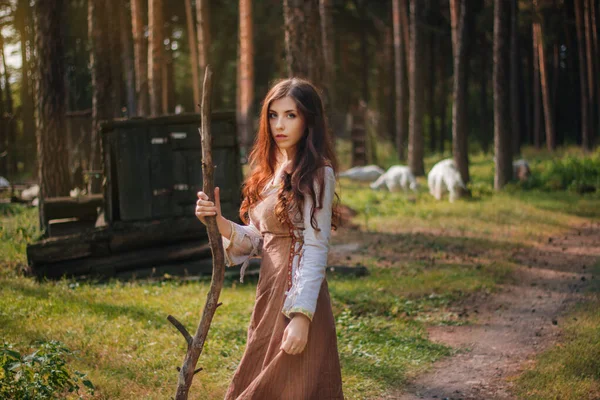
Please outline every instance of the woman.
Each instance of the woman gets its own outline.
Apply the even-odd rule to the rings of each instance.
[[[240,216],[246,225],[240,225],[226,219],[220,213],[219,188],[215,188],[215,202],[210,202],[206,193],[198,192],[196,215],[204,224],[206,216],[216,216],[225,249],[227,266],[242,264],[242,278],[250,257],[261,256],[262,260],[254,308],[248,330],[247,347],[227,392],[225,399],[255,399],[316,400],[343,399],[340,368],[335,329],[325,272],[332,222],[335,187],[336,157],[326,126],[321,98],[313,86],[305,80],[291,78],[279,82],[267,94],[261,110],[259,131],[250,155],[251,173],[244,185]]]

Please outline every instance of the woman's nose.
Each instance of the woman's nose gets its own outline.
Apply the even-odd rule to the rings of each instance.
[[[282,119],[280,118],[278,118],[276,124],[276,129],[281,130],[284,128]]]

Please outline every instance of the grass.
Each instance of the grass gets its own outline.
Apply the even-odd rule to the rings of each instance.
[[[342,230],[334,236],[333,245],[357,241],[363,244],[359,250],[334,261],[348,265],[362,264],[369,268],[370,275],[359,278],[331,277],[329,283],[337,329],[345,395],[350,399],[371,399],[396,388],[437,360],[453,353],[453,349],[428,341],[426,328],[431,325],[458,325],[466,323],[453,306],[478,292],[494,292],[496,285],[511,279],[513,251],[592,219],[600,218],[599,195],[561,191],[521,190],[518,186],[498,195],[491,191],[492,158],[481,154],[471,157],[474,198],[453,203],[434,201],[427,193],[422,178],[419,194],[406,196],[400,193],[373,192],[365,185],[342,180],[338,189],[344,203],[359,212],[353,221],[359,230]],[[26,352],[37,340],[59,340],[77,354],[71,361],[74,369],[87,373],[96,387],[96,399],[162,399],[171,397],[176,383],[176,367],[181,364],[185,351],[182,337],[165,319],[172,313],[190,329],[197,324],[209,285],[208,281],[186,282],[175,280],[96,283],[65,280],[54,282],[38,282],[21,274],[26,263],[25,246],[38,237],[36,209],[0,204],[0,337]],[[192,395],[205,399],[222,398],[245,346],[246,331],[253,305],[256,280],[242,284],[227,279],[221,297],[222,304],[215,318],[199,365],[205,369],[195,377]],[[595,331],[597,346],[600,314],[591,307],[583,309],[579,322],[585,321],[591,339]],[[539,169],[551,161],[542,153],[534,156]],[[573,351],[597,354],[582,341]],[[590,389],[597,385],[598,376],[586,377]],[[430,157],[426,161],[428,169],[438,158]],[[583,331],[573,330],[573,341]]]
[[[578,305],[574,311],[570,314],[570,318],[563,330],[563,336],[558,345],[538,356],[532,366],[516,380],[516,385],[520,398],[527,400],[557,399],[566,400],[595,399],[600,398],[600,287],[597,283],[588,290],[588,301]],[[600,273],[600,264],[595,267],[595,274]]]

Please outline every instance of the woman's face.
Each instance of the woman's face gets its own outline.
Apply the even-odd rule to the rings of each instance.
[[[268,114],[270,129],[272,135],[279,149],[287,154],[287,158],[290,159],[294,156],[297,144],[303,136],[305,129],[305,120],[301,113],[299,113],[295,102],[291,97],[284,97],[272,102],[269,109]]]

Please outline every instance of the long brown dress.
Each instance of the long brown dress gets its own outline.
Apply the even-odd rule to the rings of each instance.
[[[290,320],[282,312],[288,277],[288,264],[292,241],[292,236],[288,227],[278,221],[275,215],[274,209],[277,199],[276,190],[267,194],[264,199],[251,210],[250,217],[256,224],[263,237],[261,269],[256,294],[256,301],[248,330],[247,347],[225,397],[226,400],[278,400],[334,400],[343,399],[341,376],[334,319],[326,279],[322,283],[318,297],[317,306],[309,330],[308,341],[303,352],[296,355],[289,355],[280,349],[284,332]]]

